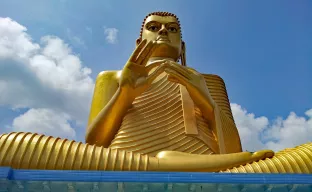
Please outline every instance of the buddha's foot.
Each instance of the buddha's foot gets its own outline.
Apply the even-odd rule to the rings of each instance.
[[[158,171],[193,171],[208,172],[212,172],[224,170],[238,166],[268,158],[274,157],[274,152],[270,150],[262,150],[254,153],[249,152],[245,152],[226,154],[203,155],[183,153],[184,152],[169,151],[165,151],[158,153],[156,157],[158,158],[159,164]]]

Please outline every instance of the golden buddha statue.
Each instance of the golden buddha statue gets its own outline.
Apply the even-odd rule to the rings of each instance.
[[[264,150],[256,152],[242,152],[240,138],[232,115],[224,81],[218,76],[214,75],[202,74],[187,66],[185,54],[185,44],[182,40],[181,30],[178,18],[173,14],[166,12],[156,12],[148,14],[143,22],[140,35],[136,42],[137,46],[122,70],[118,71],[104,71],[97,76],[86,135],[86,144],[68,140],[30,133],[12,133],[0,135],[0,166],[8,166],[25,169],[98,170],[155,171],[163,171],[238,172],[295,173],[312,173],[312,144],[306,144],[274,154],[272,150]]]

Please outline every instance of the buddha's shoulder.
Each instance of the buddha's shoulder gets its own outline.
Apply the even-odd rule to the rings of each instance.
[[[202,74],[206,81],[211,82],[219,83],[224,84],[225,84],[223,79],[218,75],[212,74],[203,74],[202,72]]]
[[[110,80],[108,79],[113,80],[117,80],[119,75],[120,75],[121,71],[119,70],[112,70],[108,71],[102,71],[98,74],[96,79],[99,80],[107,79]]]
[[[202,73],[198,72],[207,80],[205,81],[209,80],[207,81],[212,80],[218,81],[224,83],[224,81],[220,76],[215,74],[210,74]],[[192,70],[196,71],[194,68],[188,67],[186,67]]]

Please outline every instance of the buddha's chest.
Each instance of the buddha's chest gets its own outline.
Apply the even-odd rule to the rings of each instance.
[[[123,119],[121,126],[110,146],[110,148],[117,148],[146,154],[155,155],[159,152],[164,150],[179,151],[191,153],[202,154],[212,153],[212,151],[203,140],[186,134],[187,131],[186,126],[188,126],[188,130],[202,133],[201,129],[198,129],[196,118],[196,110],[185,105],[181,91],[180,85],[167,81],[164,77],[156,82],[145,92],[141,96],[137,97]],[[208,124],[204,126],[202,121],[203,129],[208,130]],[[189,115],[193,113],[195,115],[192,120]]]

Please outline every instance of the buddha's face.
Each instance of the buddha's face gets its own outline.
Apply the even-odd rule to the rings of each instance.
[[[181,48],[182,42],[181,37],[181,33],[179,25],[175,17],[169,16],[163,16],[151,15],[145,21],[142,33],[142,39],[146,39],[148,41],[156,41],[160,46],[156,49],[151,57],[164,57],[171,58],[177,60],[179,57],[181,53]]]

